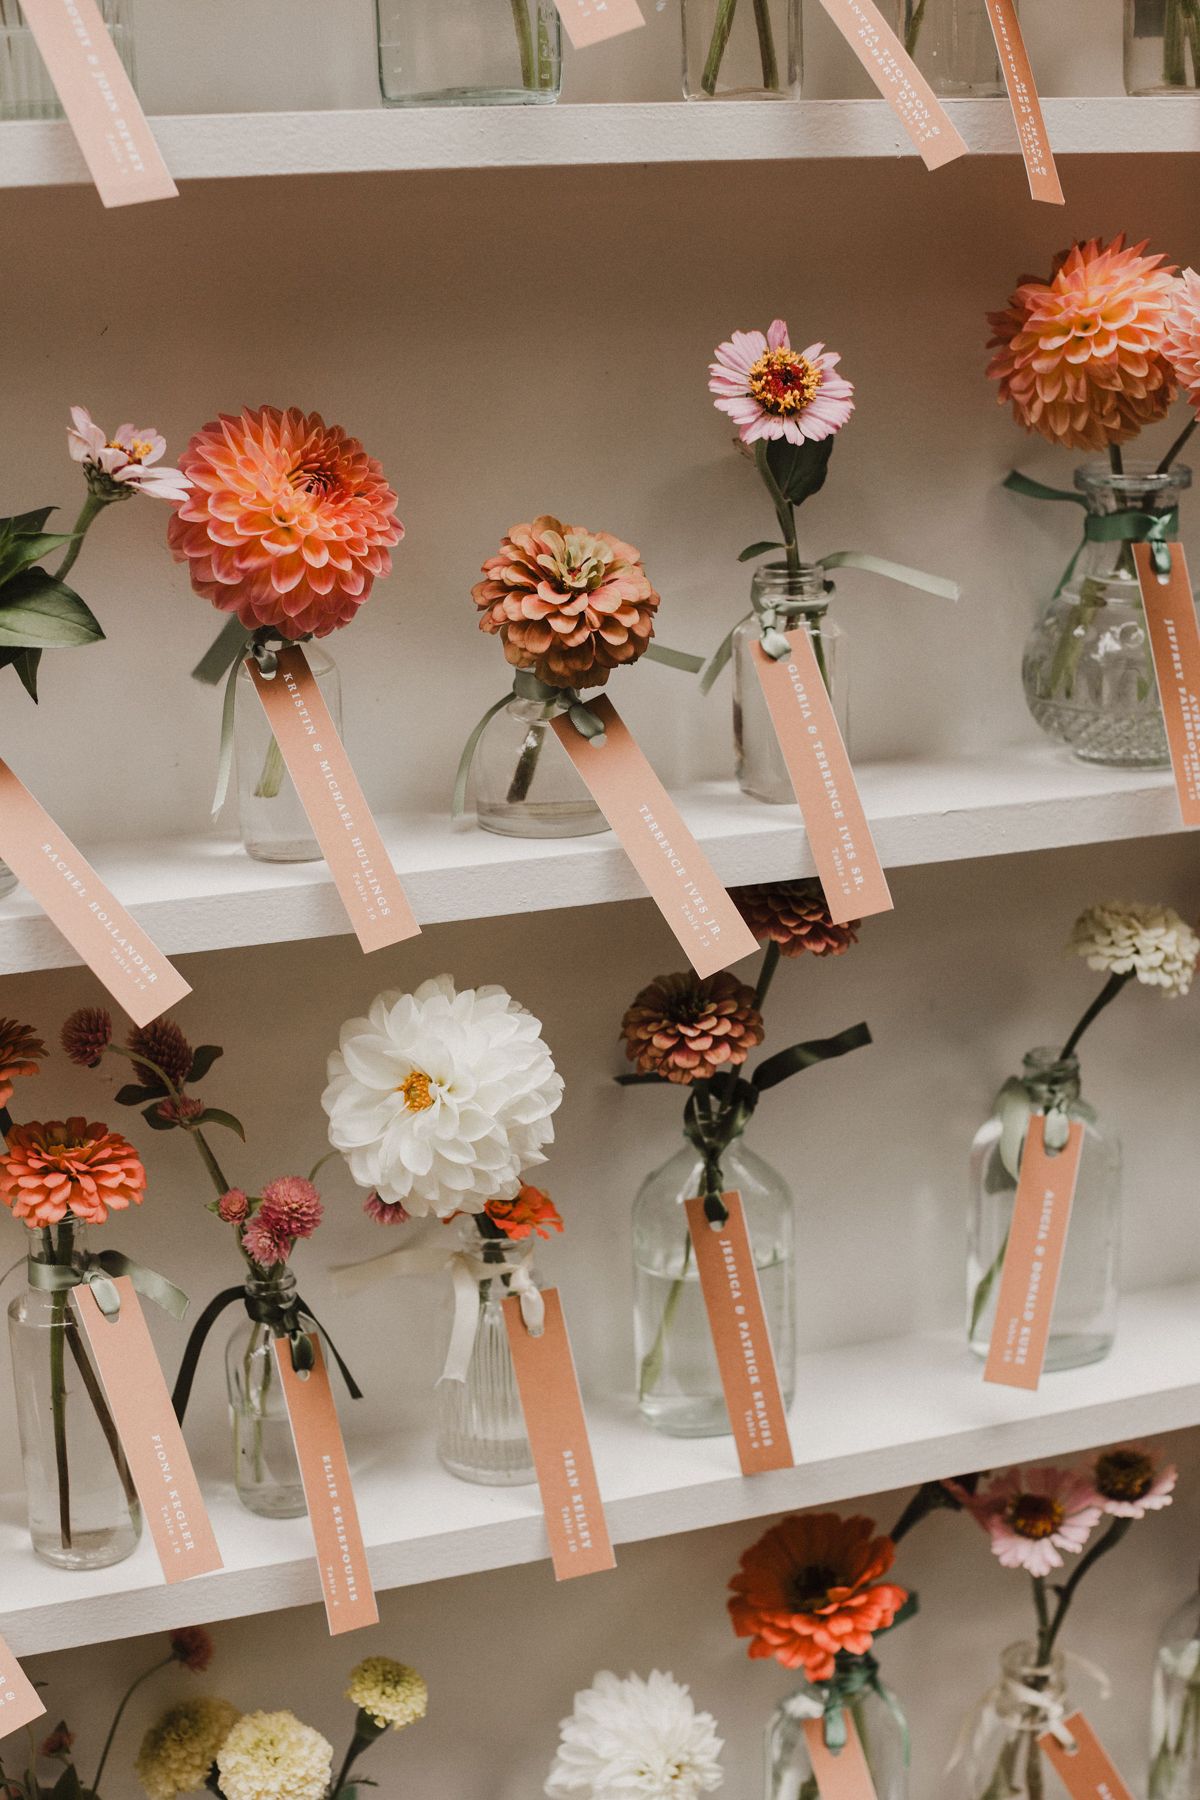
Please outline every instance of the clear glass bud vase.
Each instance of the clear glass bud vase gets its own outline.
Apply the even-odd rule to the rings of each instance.
[[[1200,1592],[1194,1594],[1169,1618],[1158,1643],[1153,1682],[1149,1784],[1149,1800],[1200,1800]]]
[[[763,636],[762,611],[773,607],[778,630],[786,634],[802,625],[806,630],[832,702],[840,732],[849,753],[849,654],[845,632],[826,616],[833,589],[821,569],[808,565],[795,572],[784,563],[769,563],[755,570],[750,591],[754,615],[736,628],[733,637],[733,728],[737,778],[743,793],[772,804],[795,804],[794,792],[762,690],[750,647]]]
[[[13,892],[19,884],[18,876],[0,859],[0,900]]]
[[[1132,547],[1125,542],[1087,541],[1062,592],[1049,602],[1025,644],[1022,682],[1031,714],[1048,736],[1069,746],[1080,760],[1116,767],[1156,768],[1169,766],[1169,751]],[[1074,481],[1094,518],[1128,510],[1161,515],[1177,507],[1191,480],[1190,468],[1177,464],[1160,476],[1149,463],[1128,463],[1123,474],[1115,476],[1106,464],[1095,463],[1076,469]]]
[[[960,1791],[966,1800],[1060,1800],[1066,1792],[1036,1740],[1071,1709],[1066,1701],[1063,1654],[1055,1650],[1044,1667],[1038,1663],[1035,1644],[1023,1642],[1010,1645],[1001,1656],[1001,1678],[982,1702],[963,1760]]]
[[[64,118],[65,114],[18,0],[0,0],[0,120]],[[134,47],[133,0],[98,0],[101,16],[132,84],[137,87]]]
[[[1044,1366],[1047,1372],[1072,1368],[1103,1359],[1110,1349],[1115,1335],[1121,1203],[1121,1148],[1118,1136],[1081,1097],[1078,1058],[1061,1059],[1054,1048],[1038,1048],[1025,1056],[1021,1080],[1035,1111],[1062,1111],[1068,1120],[1082,1122],[1084,1137]],[[988,1354],[1017,1183],[1000,1154],[1001,1118],[995,1113],[978,1131],[971,1149],[967,1271],[967,1327],[971,1349],[982,1359]]]
[[[765,1800],[821,1800],[808,1748],[803,1722],[824,1716],[824,1689],[805,1680],[797,1691],[780,1702],[767,1726],[765,1750]],[[844,1711],[854,1723],[870,1770],[876,1800],[908,1800],[908,1769],[905,1761],[903,1732],[894,1713],[873,1689],[865,1685],[848,1703]]]
[[[478,1269],[495,1267],[494,1277],[480,1275],[478,1316],[475,1339],[465,1381],[442,1379],[438,1386],[440,1417],[437,1453],[444,1468],[461,1479],[484,1485],[525,1485],[537,1479],[513,1366],[502,1306],[517,1267],[526,1266],[538,1287],[542,1286],[532,1265],[531,1242],[482,1236],[472,1218],[461,1222],[460,1245]]]
[[[683,1437],[726,1436],[731,1430],[683,1203],[703,1191],[704,1159],[688,1140],[683,1147],[644,1181],[633,1207],[634,1318],[639,1406],[642,1415],[664,1434]],[[791,1406],[795,1388],[794,1200],[782,1176],[738,1138],[729,1145],[721,1159],[721,1188],[741,1195],[785,1405]]]
[[[380,89],[385,106],[552,104],[559,96],[561,81],[561,23],[554,0],[376,0]]]
[[[976,98],[1004,96],[1007,92],[985,0],[896,0],[897,35],[936,95],[942,98]]]
[[[226,1372],[233,1440],[234,1481],[240,1502],[252,1513],[272,1519],[302,1517],[307,1508],[287,1407],[272,1350],[273,1327],[248,1316],[233,1332],[226,1347]],[[264,1310],[294,1300],[296,1289],[295,1275],[284,1266],[270,1280],[248,1279],[245,1287],[248,1302]]]
[[[235,708],[235,739],[241,837],[247,853],[255,859],[282,864],[321,860],[322,853],[274,736],[248,669],[243,664],[236,681]],[[308,664],[340,738],[342,731],[341,683],[335,662],[319,641],[310,639],[303,645]]]
[[[141,1535],[142,1517],[137,1494],[88,1344],[67,1292],[53,1293],[31,1287],[10,1302],[8,1312],[12,1364],[30,1536],[37,1557],[51,1566],[73,1570],[98,1569],[131,1556]],[[66,1265],[86,1254],[86,1228],[69,1219],[57,1226],[33,1233],[35,1260]]]
[[[609,830],[608,823],[549,723],[549,709],[537,700],[513,699],[488,722],[478,743],[473,767],[478,824],[484,829],[500,835],[541,838],[575,837]]]
[[[737,7],[736,0],[680,0],[683,41],[683,92],[687,100],[767,100],[800,98],[803,74],[802,10],[800,0],[754,0],[754,4]]]
[[[1124,84],[1128,95],[1164,95],[1196,90],[1200,83],[1200,0],[1124,0]]]

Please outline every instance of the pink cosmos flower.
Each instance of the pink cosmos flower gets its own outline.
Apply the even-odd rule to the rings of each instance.
[[[1032,1576],[1043,1576],[1062,1565],[1061,1550],[1078,1553],[1102,1515],[1102,1504],[1086,1475],[1072,1469],[1038,1468],[1025,1472],[1015,1467],[972,1496],[955,1482],[943,1484],[992,1538],[992,1551],[1006,1568],[1025,1567]]]
[[[245,1219],[248,1208],[248,1196],[244,1191],[235,1188],[227,1191],[221,1198],[218,1204],[218,1215],[225,1223],[236,1224],[240,1223]]]
[[[1200,274],[1188,267],[1175,285],[1171,305],[1166,316],[1162,350],[1172,367],[1190,405],[1200,412]]]
[[[1118,1447],[1100,1454],[1092,1467],[1092,1485],[1104,1512],[1113,1516],[1140,1520],[1147,1511],[1160,1510],[1172,1503],[1171,1495],[1177,1480],[1177,1471],[1173,1465],[1163,1465],[1162,1451],[1137,1444]]]
[[[382,1225],[398,1224],[404,1222],[411,1216],[401,1204],[383,1201],[376,1192],[372,1191],[363,1203],[363,1211]]]
[[[190,479],[174,466],[159,468],[151,467],[165,454],[166,440],[152,428],[136,428],[131,424],[123,424],[110,440],[93,421],[85,408],[76,406],[71,409],[72,424],[67,433],[70,456],[88,468],[99,471],[111,481],[158,498],[177,503],[187,499],[191,486]]]
[[[796,445],[833,436],[848,420],[853,409],[852,385],[834,372],[841,356],[825,352],[824,343],[814,343],[801,353],[791,350],[786,322],[775,319],[765,338],[761,332],[733,332],[732,339],[716,348],[717,361],[710,366],[709,390],[720,397],[713,403],[736,422],[743,442],[784,438]]]

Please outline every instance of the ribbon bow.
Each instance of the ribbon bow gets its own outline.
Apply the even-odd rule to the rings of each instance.
[[[182,1425],[204,1341],[223,1311],[240,1299],[251,1319],[270,1328],[276,1338],[287,1336],[291,1346],[293,1369],[303,1376],[316,1365],[312,1344],[302,1320],[308,1320],[328,1346],[352,1399],[362,1399],[362,1393],[328,1333],[300,1296],[294,1295],[285,1300],[251,1294],[240,1284],[220,1292],[198,1318],[189,1338],[172,1393],[172,1405],[178,1422]]]
[[[1048,1730],[1069,1753],[1074,1753],[1079,1747],[1065,1724],[1067,1705],[1063,1699],[1050,1696],[1045,1690],[1034,1689],[1014,1676],[1004,1675],[981,1699],[964,1720],[945,1772],[950,1773],[970,1748],[974,1760],[978,1761],[988,1735],[998,1725],[1023,1733],[1041,1735]],[[1064,1659],[1079,1666],[1097,1683],[1105,1700],[1111,1695],[1111,1684],[1104,1669],[1070,1651],[1065,1651]],[[1055,1672],[1049,1667],[1031,1667],[1027,1673],[1032,1677],[1049,1677]],[[1023,1716],[1014,1718],[1012,1714],[1018,1707],[1024,1709]],[[1000,1712],[1000,1703],[1006,1703],[1005,1713]]]
[[[83,1285],[89,1286],[104,1316],[115,1323],[120,1317],[120,1295],[114,1283],[117,1277],[128,1276],[137,1292],[156,1303],[178,1321],[182,1322],[189,1304],[188,1296],[163,1276],[141,1265],[118,1251],[107,1250],[96,1254],[76,1252],[71,1264],[48,1263],[31,1256],[26,1259],[29,1286],[43,1292],[62,1293]]]
[[[1178,506],[1158,513],[1130,509],[1102,515],[1087,514],[1082,537],[1054,591],[1053,598],[1057,599],[1071,579],[1080,556],[1089,542],[1143,542],[1151,545],[1151,561],[1160,584],[1169,581],[1172,565],[1171,550],[1168,540],[1177,536],[1179,525]],[[1086,509],[1088,503],[1084,495],[1072,491],[1053,488],[1012,471],[1002,484],[1005,489],[1029,498],[1074,503]]]
[[[212,814],[218,814],[226,798],[233,757],[236,680],[244,661],[252,655],[264,679],[275,679],[278,667],[278,652],[294,642],[307,641],[311,633],[298,640],[287,639],[272,627],[246,628],[236,615],[228,620],[217,638],[191,673],[193,678],[205,685],[216,686],[227,675],[223,701],[218,771]]]

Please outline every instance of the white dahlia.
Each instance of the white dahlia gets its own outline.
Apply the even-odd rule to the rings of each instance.
[[[217,1756],[219,1787],[226,1800],[324,1800],[332,1767],[333,1748],[319,1732],[299,1721],[289,1710],[270,1713],[258,1712],[244,1716],[229,1733]]]
[[[553,1139],[551,1116],[562,1100],[563,1084],[541,1035],[541,1024],[497,985],[456,992],[452,976],[443,975],[422,984],[412,995],[386,991],[375,998],[367,1018],[348,1019],[340,1032],[340,1048],[328,1060],[329,1083],[322,1097],[332,1145],[342,1152],[357,1184],[373,1190],[385,1204],[402,1204],[409,1215],[480,1213],[489,1199],[515,1198],[523,1170],[545,1160],[541,1147]]]
[[[1200,952],[1200,939],[1174,910],[1164,905],[1127,901],[1116,901],[1087,909],[1075,922],[1068,948],[1086,959],[1090,968],[1113,974],[1135,974],[1140,983],[1161,987],[1169,998],[1187,994]]]
[[[573,1716],[561,1722],[559,1752],[543,1791],[554,1800],[580,1795],[592,1800],[690,1800],[719,1788],[724,1778],[718,1759],[724,1743],[716,1735],[713,1716],[696,1712],[687,1687],[677,1683],[670,1674],[653,1671],[646,1682],[634,1675],[623,1681],[607,1670],[595,1675],[594,1686],[575,1695]]]

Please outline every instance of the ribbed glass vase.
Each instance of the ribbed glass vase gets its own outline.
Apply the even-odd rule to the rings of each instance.
[[[529,1267],[537,1286],[541,1284],[531,1266],[529,1243],[482,1236],[473,1218],[460,1221],[460,1244],[478,1265],[495,1269],[495,1275],[479,1278],[479,1303],[475,1339],[465,1381],[443,1379],[438,1386],[440,1417],[437,1452],[443,1467],[458,1478],[484,1485],[525,1485],[536,1479],[502,1308],[517,1265]]]
[[[1152,1699],[1149,1800],[1200,1800],[1200,1593],[1193,1593],[1169,1619],[1159,1640],[1155,1662]]]
[[[48,71],[18,0],[0,0],[0,120],[62,118],[64,113]],[[137,87],[134,47],[133,0],[98,0],[101,15],[132,84]]]

